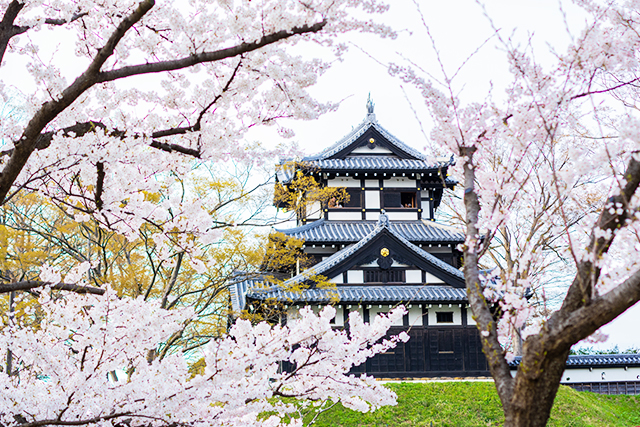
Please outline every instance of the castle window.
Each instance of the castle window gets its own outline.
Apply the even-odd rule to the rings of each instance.
[[[416,208],[416,191],[405,191],[389,190],[385,190],[383,194],[383,200],[384,208]]]
[[[364,283],[405,283],[405,270],[392,269],[390,270],[364,270]]]
[[[409,208],[415,208],[416,206],[416,193],[414,192],[401,192],[400,194],[402,207]]]
[[[346,188],[345,190],[348,195],[348,200],[336,200],[335,196],[329,200],[328,205],[329,208],[360,208],[362,205],[361,197],[362,193],[361,189],[353,188]]]
[[[436,319],[437,323],[453,323],[453,312],[436,312]]]

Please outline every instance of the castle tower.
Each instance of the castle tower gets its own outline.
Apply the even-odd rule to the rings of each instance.
[[[306,157],[295,163],[282,162],[277,171],[277,184],[287,187],[299,171],[313,177],[322,187],[343,187],[350,197],[344,202],[312,203],[297,214],[298,227],[277,231],[304,241],[303,251],[312,259],[311,267],[295,273],[283,286],[256,286],[256,278],[235,283],[231,290],[234,309],[241,310],[264,301],[278,301],[285,306],[290,320],[301,306],[310,305],[318,309],[328,303],[337,308],[335,327],[345,327],[349,312],[358,310],[366,321],[402,303],[409,309],[403,320],[390,330],[390,335],[406,330],[412,339],[388,353],[378,355],[359,367],[360,371],[380,377],[487,376],[488,372],[477,331],[468,307],[462,265],[462,255],[455,247],[464,241],[464,234],[434,221],[444,192],[456,185],[447,175],[452,159],[434,161],[393,136],[376,121],[373,104],[369,98],[365,119],[347,136],[318,154]],[[315,287],[309,277],[313,275],[322,275],[336,286],[332,289]],[[307,289],[297,292],[288,291],[297,284]]]

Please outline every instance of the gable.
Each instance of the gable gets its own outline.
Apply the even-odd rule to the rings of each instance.
[[[417,160],[423,160],[423,158],[417,156],[399,144],[381,133],[372,123],[368,128],[352,142],[342,148],[325,159],[339,159],[354,156],[375,156],[379,155],[396,157],[400,159]]]
[[[426,271],[426,283],[436,284],[434,283],[444,284],[459,288],[465,288],[464,278],[461,272],[414,245],[400,238],[386,228],[355,252],[340,262],[320,273],[329,278],[339,278],[334,283],[341,283],[339,277],[345,272],[355,278],[362,274],[353,272],[354,269],[371,268],[385,270],[385,268],[391,270],[394,266],[401,265],[411,266],[406,269],[406,276],[402,279],[407,283],[421,284],[423,280],[417,281],[414,271]]]

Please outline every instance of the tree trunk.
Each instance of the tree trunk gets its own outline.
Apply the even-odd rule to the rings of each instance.
[[[546,427],[565,366],[569,352],[568,349],[565,353],[551,357],[547,356],[528,363],[538,365],[533,369],[521,364],[519,368],[509,406],[503,407],[505,418],[505,427]],[[525,343],[525,354],[527,353]]]

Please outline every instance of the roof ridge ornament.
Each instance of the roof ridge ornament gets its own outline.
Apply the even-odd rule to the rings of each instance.
[[[371,97],[371,93],[369,92],[368,98],[366,103],[367,113],[366,120],[370,122],[375,122],[376,118],[374,113],[374,109],[375,105],[372,100]]]
[[[378,226],[387,227],[389,226],[389,217],[387,216],[383,208],[379,216],[378,225]]]

